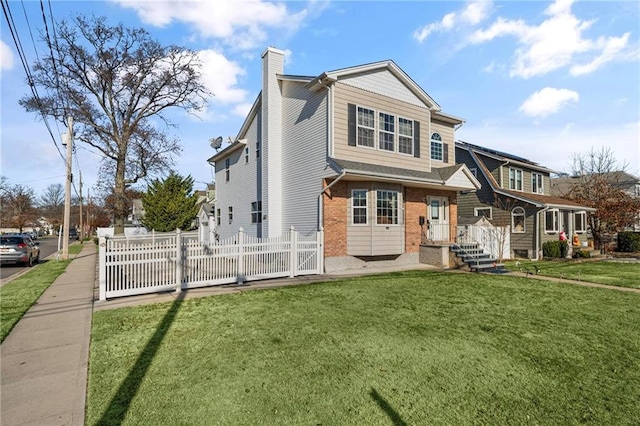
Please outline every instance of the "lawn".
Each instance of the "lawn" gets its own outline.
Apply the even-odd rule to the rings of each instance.
[[[515,277],[424,271],[415,271],[274,289],[96,312],[93,318],[86,424],[284,425],[545,424],[637,424],[640,414],[640,295]]]
[[[574,259],[558,260],[543,260],[534,262],[528,261],[511,261],[505,262],[506,269],[514,271],[526,271],[528,268],[533,274],[535,271],[534,265],[538,267],[540,275],[590,282],[609,285],[633,288],[640,288],[640,263],[633,263],[620,261],[614,258],[607,260],[578,260]]]
[[[42,263],[34,267],[23,275],[0,287],[0,343],[4,340],[16,324],[58,276],[64,272],[70,261],[41,260]],[[69,246],[69,254],[78,254],[82,249],[82,244],[73,244]]]

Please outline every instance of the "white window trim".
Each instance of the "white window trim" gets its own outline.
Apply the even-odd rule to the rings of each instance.
[[[369,226],[369,202],[368,195],[369,193],[367,189],[361,188],[355,188],[351,190],[351,226]],[[365,215],[366,223],[355,223],[354,218],[354,208],[365,208]],[[355,201],[354,192],[358,191],[365,191],[365,206],[354,206],[354,199]]]
[[[511,232],[521,234],[526,233],[526,212],[523,207],[517,206],[512,209],[511,214]],[[515,227],[514,221],[514,217],[517,215],[518,216],[522,216],[523,220],[523,227],[522,231],[517,231]],[[518,213],[515,213],[517,209]]]
[[[394,226],[392,227],[397,227],[402,225],[401,220],[401,204],[400,191],[395,190],[383,189],[375,189],[375,217],[373,222],[374,226],[387,227]],[[378,218],[377,209],[378,211],[378,191],[388,192],[392,192],[396,194],[396,203],[397,201],[396,209],[396,213],[397,223],[393,224],[379,224],[377,220]]]
[[[232,224],[233,220],[233,206],[229,206],[228,209],[228,216],[229,224]]]
[[[544,194],[544,175],[541,173],[536,172],[532,172],[531,176],[531,189],[532,193],[543,194]],[[534,191],[534,182],[537,182],[536,177],[540,177],[540,184],[536,191]]]
[[[356,105],[356,119],[355,117],[356,124],[356,147],[368,149],[377,150],[377,142],[378,138],[376,137],[377,133],[377,121],[378,123],[377,114],[378,112],[373,108],[361,105]],[[368,110],[373,111],[374,124],[373,128],[359,124],[358,115],[358,111],[360,108]],[[369,129],[373,129],[373,146],[363,145],[359,144],[359,128]]]
[[[578,234],[582,234],[587,232],[587,226],[588,228],[587,221],[587,216],[585,211],[579,211],[581,212],[576,212],[575,211],[574,216],[580,215],[584,218],[582,219],[583,223],[583,229],[578,230],[576,227],[575,232]],[[575,216],[574,218],[574,224],[576,223]]]
[[[385,152],[394,153],[398,152],[397,140],[398,142],[397,131],[397,115],[384,111],[380,110],[375,113],[376,121],[377,133],[376,131],[377,140],[375,144],[378,150]],[[384,133],[389,134],[393,136],[393,150],[384,149],[380,147],[380,133]],[[380,118],[381,114],[387,115],[393,117],[393,124],[394,132],[389,132],[382,129]]]
[[[474,216],[478,217],[481,216],[477,214],[479,210],[489,210],[489,216],[484,216],[488,218],[486,219],[491,219],[493,218],[492,213],[492,207],[488,206],[490,207],[475,207],[474,210]]]
[[[230,158],[226,158],[225,161],[225,182],[229,182],[230,180]]]
[[[434,132],[430,135],[429,152],[429,157],[431,161],[444,162],[444,144],[442,138],[442,134],[441,136],[438,132]],[[438,159],[433,157],[432,148],[432,144],[435,143],[440,144],[441,150],[440,148],[442,158]],[[440,140],[434,139],[433,136],[437,134],[439,138],[440,136]]]
[[[545,221],[544,225],[545,229],[545,233],[550,235],[557,234],[560,232],[559,226],[560,228],[559,219],[560,219],[559,214],[559,210],[557,209],[550,209],[545,211]],[[547,215],[548,213],[552,213],[556,216],[555,225],[558,227],[554,230],[548,230],[547,227]]]
[[[400,116],[396,116],[396,127],[397,131],[396,133],[397,143],[397,147],[396,152],[400,155],[410,156],[413,157],[414,155],[414,132],[415,120]],[[406,120],[410,122],[411,132],[411,136],[403,135],[400,134],[400,119]],[[400,152],[400,137],[410,138],[410,153]]]
[[[251,224],[258,224],[262,223],[262,205],[261,201],[257,201],[255,202],[251,202]],[[254,218],[256,219],[254,222]]]
[[[249,164],[249,157],[250,159],[249,151],[250,151],[248,146],[246,146],[244,152],[245,160],[245,164]]]
[[[523,170],[521,169],[509,167],[509,173],[508,182],[509,190],[519,191],[522,192],[524,187],[523,182]],[[512,170],[514,173],[514,186],[512,189],[511,184],[511,174]],[[519,176],[520,187],[518,190],[517,186],[518,180],[518,174]]]

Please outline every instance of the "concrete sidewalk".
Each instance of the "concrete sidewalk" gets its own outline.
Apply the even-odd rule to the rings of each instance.
[[[88,359],[92,318],[97,252],[95,245],[87,243],[66,269],[51,285],[18,323],[0,346],[1,366],[1,402],[0,421],[2,425],[84,425]]]

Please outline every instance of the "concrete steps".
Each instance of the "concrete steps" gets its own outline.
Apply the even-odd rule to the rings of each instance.
[[[455,253],[456,256],[471,272],[496,271],[504,269],[504,264],[498,263],[496,258],[492,257],[489,253],[484,252],[484,249],[476,243],[471,244],[468,243],[464,244],[455,244],[450,247],[450,250]]]

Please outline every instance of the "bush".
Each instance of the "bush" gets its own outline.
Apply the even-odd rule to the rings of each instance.
[[[618,232],[617,243],[618,251],[623,252],[640,252],[640,233],[637,233],[629,231]]]
[[[550,241],[543,243],[543,256],[550,258],[564,258],[568,255],[569,246],[567,241]]]
[[[581,258],[589,258],[591,257],[591,253],[589,251],[583,250],[577,250],[573,253],[572,257],[576,259]]]

